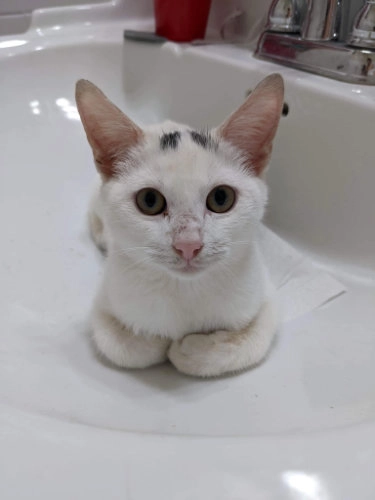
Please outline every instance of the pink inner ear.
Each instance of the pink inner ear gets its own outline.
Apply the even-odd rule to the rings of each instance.
[[[272,149],[272,142],[276,133],[283,105],[284,92],[283,81],[280,75],[271,75],[261,82],[247,99],[221,126],[218,131],[223,138],[241,151],[244,159],[244,163],[255,175],[259,176],[267,165]]]
[[[125,159],[129,151],[139,143],[142,137],[142,132],[141,132],[135,128],[126,128],[118,126],[117,130],[107,130],[105,134],[93,134],[94,136],[92,147],[95,161],[98,169],[106,178],[114,176],[114,166],[117,159]]]
[[[110,101],[106,97],[95,85],[85,80],[81,80],[77,83],[76,90],[76,100],[79,113],[89,142],[92,148],[97,168],[104,178],[109,178],[115,174],[114,165],[119,158],[126,157],[127,153],[140,142],[143,136],[143,131],[119,109]]]

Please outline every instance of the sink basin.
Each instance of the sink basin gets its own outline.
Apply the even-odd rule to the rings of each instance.
[[[1,428],[0,465],[1,499],[176,499],[374,499],[375,484],[375,289],[374,170],[372,144],[375,89],[340,83],[254,59],[249,51],[238,47],[215,46],[195,47],[167,43],[159,46],[122,40],[124,27],[144,28],[144,22],[133,18],[120,20],[113,5],[81,9],[73,8],[37,13],[27,34],[0,38],[0,140],[1,146],[0,225],[2,229],[0,303],[0,416]],[[141,371],[121,371],[102,363],[93,352],[88,337],[87,317],[103,263],[86,230],[86,207],[95,169],[74,102],[74,84],[79,77],[91,80],[138,123],[154,123],[167,118],[197,126],[217,124],[238,105],[261,78],[274,71],[282,73],[286,83],[287,116],[282,118],[268,175],[271,199],[266,221],[269,227],[346,285],[347,293],[318,309],[283,326],[271,356],[262,366],[236,376],[212,380],[194,380],[179,374],[169,365]]]

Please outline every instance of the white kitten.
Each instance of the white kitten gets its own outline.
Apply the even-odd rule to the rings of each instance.
[[[103,279],[93,309],[93,338],[100,352],[115,364],[125,367],[145,367],[168,359],[183,373],[200,376],[212,376],[243,369],[260,362],[269,349],[278,324],[265,269],[257,244],[257,231],[267,200],[267,190],[261,175],[268,162],[283,103],[283,81],[279,75],[272,75],[264,80],[238,110],[218,128],[209,132],[196,132],[185,126],[169,122],[142,130],[109,101],[100,90],[88,81],[80,80],[77,84],[76,101],[101,179],[100,185],[91,202],[89,218],[91,233],[98,246],[108,250]]]

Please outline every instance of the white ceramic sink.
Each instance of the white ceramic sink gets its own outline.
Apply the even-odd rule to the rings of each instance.
[[[245,49],[224,46],[191,48],[170,43],[161,46],[122,41],[124,27],[145,27],[139,20],[119,18],[116,6],[39,12],[27,34],[0,38],[0,208],[1,245],[0,318],[0,499],[172,499],[301,499],[312,500],[373,499],[375,495],[375,269],[373,118],[375,110],[375,89],[336,82],[258,61]],[[140,124],[169,118],[196,126],[217,124],[244,99],[245,93],[267,74],[278,70],[284,75],[289,114],[282,119],[269,174],[271,201],[267,221],[270,227],[347,285],[347,294],[283,327],[271,356],[262,366],[235,377],[201,381],[182,376],[168,365],[142,371],[120,371],[96,359],[87,337],[87,315],[103,262],[90,240],[85,225],[86,206],[94,168],[73,99],[76,79],[89,78]]]

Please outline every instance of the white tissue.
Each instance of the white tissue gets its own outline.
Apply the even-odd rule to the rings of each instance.
[[[271,280],[276,288],[276,298],[281,308],[283,321],[287,322],[295,319],[311,311],[342,294],[346,291],[345,286],[326,272],[319,269],[307,258],[264,226],[260,228],[260,248],[268,268]]]

